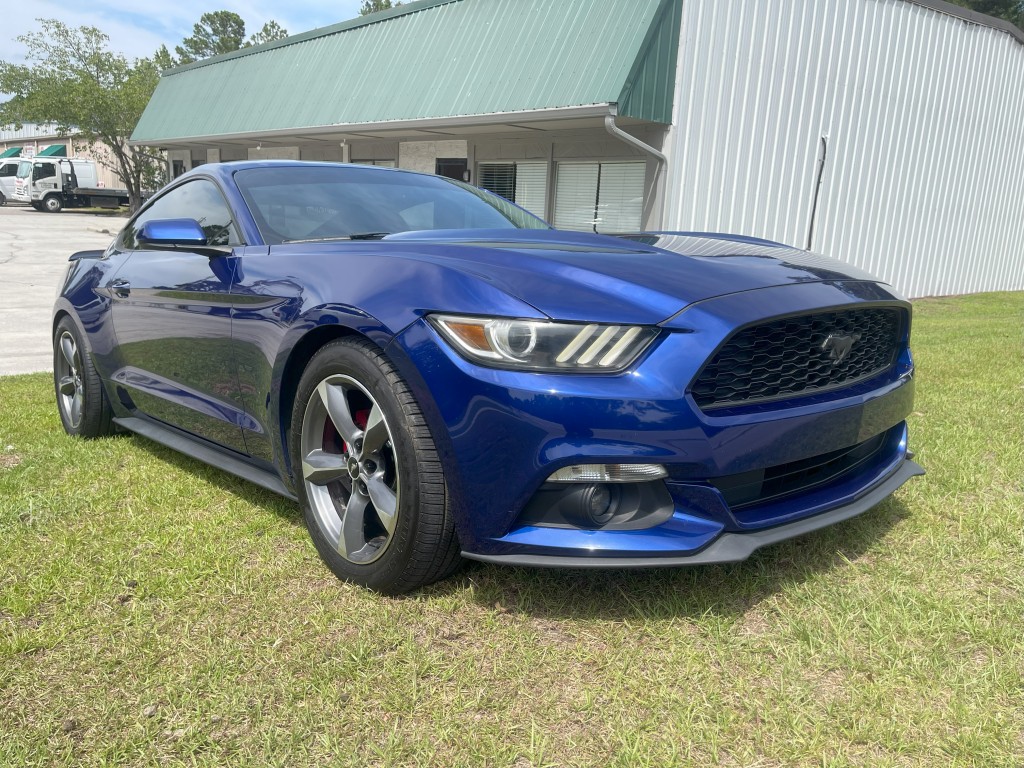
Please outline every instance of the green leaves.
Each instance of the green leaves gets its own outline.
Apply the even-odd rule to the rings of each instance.
[[[237,13],[223,10],[203,14],[193,28],[193,34],[183,40],[181,45],[175,48],[180,63],[185,64],[217,55],[234,51],[242,47],[245,35],[245,22]]]
[[[103,144],[111,153],[105,162],[122,180],[136,205],[141,198],[142,179],[154,176],[154,159],[128,148],[128,141],[158,81],[159,73],[155,63],[148,59],[131,60],[109,49],[109,37],[99,29],[89,26],[73,28],[56,19],[40,19],[41,30],[17,38],[27,49],[26,64],[0,62],[0,91],[11,94],[12,98],[0,106],[0,123],[56,123],[61,134],[75,133],[85,144]]]

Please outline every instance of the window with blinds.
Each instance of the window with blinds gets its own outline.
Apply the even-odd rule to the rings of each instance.
[[[555,189],[554,227],[561,229],[615,233],[640,231],[642,227],[643,202],[646,162],[563,162],[558,164]]]
[[[546,217],[548,164],[544,162],[507,162],[505,163],[481,163],[478,167],[478,185],[522,207],[541,218]]]

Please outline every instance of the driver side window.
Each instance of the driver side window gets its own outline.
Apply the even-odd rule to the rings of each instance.
[[[204,232],[210,245],[235,245],[243,244],[230,209],[216,185],[206,179],[198,179],[176,187],[160,197],[151,204],[124,229],[119,242],[119,247],[126,250],[138,247],[137,232],[148,221],[152,220],[188,218],[196,220]]]

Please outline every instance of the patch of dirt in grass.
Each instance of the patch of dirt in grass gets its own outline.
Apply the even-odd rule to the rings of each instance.
[[[771,630],[771,626],[763,612],[755,608],[746,611],[743,615],[738,625],[738,633],[742,635],[755,636],[765,635]]]
[[[813,687],[817,700],[823,705],[827,705],[837,700],[845,691],[848,681],[847,676],[838,670],[829,670],[806,672],[805,677]]]
[[[562,622],[538,618],[534,618],[529,623],[536,632],[539,641],[552,646],[572,647],[576,645],[576,638],[571,634],[565,631],[562,625]]]
[[[23,459],[19,455],[12,453],[0,453],[0,470],[5,469],[11,469],[21,464]]]

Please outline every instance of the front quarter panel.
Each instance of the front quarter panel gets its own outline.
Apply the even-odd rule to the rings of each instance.
[[[111,299],[102,287],[120,267],[126,254],[109,248],[101,258],[81,258],[71,261],[54,307],[54,325],[61,314],[71,315],[85,336],[92,351],[95,366],[102,379],[107,380],[117,365],[117,342],[113,330],[110,313]]]
[[[344,242],[248,248],[240,261],[233,289],[233,335],[241,392],[249,413],[261,426],[245,436],[248,450],[259,459],[287,468],[284,428],[290,416],[290,401],[283,390],[295,352],[309,339],[331,339],[343,333],[356,332],[385,349],[393,337],[425,314],[436,309],[473,314],[500,314],[543,319],[543,314],[481,280],[448,267],[403,257],[385,243]]]

